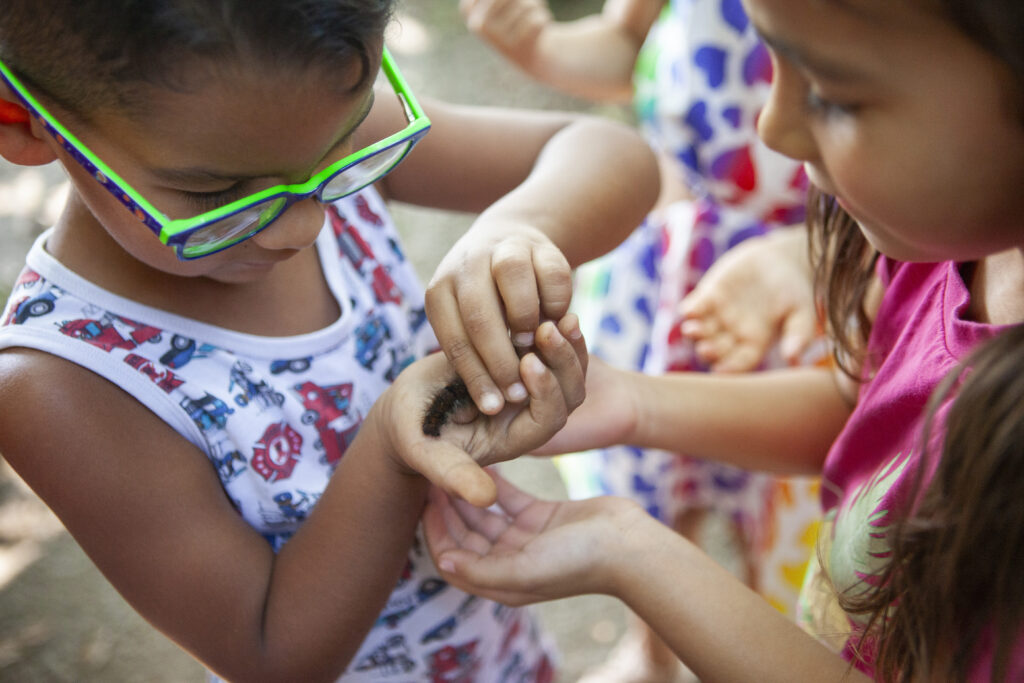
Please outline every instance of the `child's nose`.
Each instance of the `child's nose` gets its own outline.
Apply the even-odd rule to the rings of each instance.
[[[269,250],[300,250],[312,245],[322,229],[325,221],[323,206],[314,197],[299,201],[291,206],[269,226],[251,238],[260,247]]]
[[[807,126],[804,86],[797,79],[795,75],[786,74],[784,70],[776,68],[769,97],[759,115],[757,122],[757,132],[766,145],[777,152],[798,161],[812,161],[816,159],[817,149],[814,139]]]

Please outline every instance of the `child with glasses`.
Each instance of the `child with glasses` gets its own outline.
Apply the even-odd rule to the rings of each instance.
[[[545,442],[581,400],[586,354],[574,317],[566,314],[571,293],[570,267],[613,246],[655,199],[631,184],[637,177],[653,188],[657,171],[644,142],[626,128],[567,115],[478,110],[417,101],[382,43],[392,1],[307,0],[115,3],[103,0],[10,1],[0,22],[0,154],[17,165],[61,163],[73,185],[62,215],[36,242],[0,319],[0,453],[52,509],[112,584],[144,617],[217,675],[229,680],[552,680],[553,653],[530,614],[463,593],[441,580],[416,529],[428,486],[422,470],[447,490],[483,504],[494,497],[493,485],[467,458],[508,458]],[[388,199],[482,213],[433,278],[429,311],[384,203]],[[423,421],[429,411],[440,437],[397,428]],[[468,391],[447,390],[458,370]],[[459,429],[474,404],[481,418]]]
[[[1024,14],[1019,0],[823,0],[744,0],[744,7],[772,53],[775,80],[757,125],[766,144],[803,164],[814,188],[810,202],[815,274],[841,373],[822,368],[801,368],[726,377],[684,373],[655,377],[620,371],[591,359],[586,400],[547,448],[553,451],[622,442],[674,447],[751,468],[821,473],[825,518],[800,597],[800,631],[696,549],[620,498],[546,504],[503,484],[503,514],[437,501],[425,519],[430,546],[445,576],[464,587],[512,605],[594,591],[619,596],[638,611],[704,681],[1023,681],[1024,677],[1024,504],[1024,54]]]

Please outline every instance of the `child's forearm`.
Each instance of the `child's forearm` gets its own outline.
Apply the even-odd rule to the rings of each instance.
[[[817,474],[832,443],[844,425],[851,408],[840,392],[833,371],[819,368],[798,368],[739,375],[708,375],[701,373],[673,373],[657,377],[634,374],[627,375],[638,406],[635,432],[627,442],[642,446],[666,449],[730,463],[744,468],[789,473]]]
[[[427,482],[420,476],[402,471],[388,454],[369,419],[347,451],[323,496],[299,533],[287,543],[275,559],[269,578],[262,620],[262,664],[252,670],[272,681],[276,670],[282,680],[311,680],[336,678],[356,652],[394,589],[407,558],[426,496]]]
[[[597,15],[570,22],[552,23],[538,36],[534,49],[528,58],[520,61],[519,66],[540,82],[569,94],[596,101],[629,102],[633,93],[633,70],[642,41],[608,20],[607,16]]]
[[[615,594],[635,611],[703,681],[739,681],[782,682],[865,681],[869,680],[803,631],[696,547],[656,521],[652,520],[635,526],[619,540],[620,551],[608,555]]]
[[[491,218],[499,224],[511,221],[532,225],[544,232],[565,255],[571,265],[576,266],[605,253],[618,244],[641,222],[656,200],[660,185],[656,158],[635,132],[624,126],[596,119],[582,119],[570,124],[555,134],[546,144],[527,179],[483,213],[476,225],[485,227]]]

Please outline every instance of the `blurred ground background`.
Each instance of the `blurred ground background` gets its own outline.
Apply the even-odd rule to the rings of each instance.
[[[204,681],[204,669],[136,615],[95,569],[51,513],[0,460],[0,681],[186,681]],[[595,107],[539,87],[507,65],[465,30],[454,0],[405,0],[389,44],[414,92],[452,102],[582,110],[628,119],[628,109]],[[4,300],[21,267],[23,255],[38,232],[56,218],[66,189],[59,167],[17,168],[0,161],[0,295]],[[587,667],[601,661],[623,631],[624,609],[617,601],[601,597],[580,597],[539,606],[540,617],[556,638],[563,656],[559,682],[575,681]],[[393,211],[407,241],[407,252],[425,279],[440,257],[471,220],[468,216],[396,206]],[[564,497],[564,489],[551,463],[543,460],[523,459],[507,470],[511,478],[539,496]],[[571,18],[599,10],[603,0],[553,0],[552,7],[560,17]]]

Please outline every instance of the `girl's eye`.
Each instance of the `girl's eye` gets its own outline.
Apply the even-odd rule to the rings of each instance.
[[[179,191],[191,206],[201,212],[210,211],[221,207],[243,196],[242,188],[242,184],[238,183],[226,189],[213,192],[196,192],[184,190]]]
[[[809,111],[814,114],[827,118],[838,116],[845,116],[847,117],[855,115],[859,109],[858,105],[847,103],[840,103],[824,97],[816,93],[812,90],[808,89],[806,97],[806,104]]]

